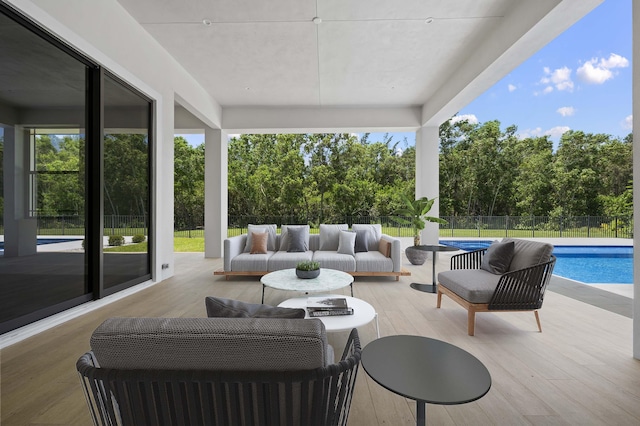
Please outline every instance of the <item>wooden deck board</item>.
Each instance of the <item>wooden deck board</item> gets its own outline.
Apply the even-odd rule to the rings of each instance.
[[[353,295],[371,303],[379,313],[380,335],[415,334],[445,340],[472,353],[485,363],[492,375],[492,388],[483,399],[461,406],[427,406],[428,424],[457,425],[477,424],[518,425],[640,424],[640,361],[632,358],[632,319],[550,291],[540,312],[543,332],[539,334],[532,313],[477,313],[475,337],[467,336],[465,310],[445,298],[441,309],[436,309],[436,295],[418,292],[408,287],[411,281],[430,282],[431,265],[415,267],[407,263],[405,268],[413,274],[411,278],[401,277],[399,282],[382,277],[357,277]],[[114,316],[206,316],[204,297],[212,295],[259,303],[262,289],[258,277],[235,278],[227,281],[223,276],[212,276],[211,271],[221,267],[221,259],[206,259],[196,254],[176,254],[176,276],[4,349],[1,354],[0,392],[2,425],[32,425],[47,424],[88,425],[90,418],[75,369],[76,359],[89,348],[89,335],[104,319]],[[391,393],[373,381],[360,368],[349,425],[385,425],[415,424],[415,402]],[[282,291],[267,291],[265,303],[277,304],[295,294]],[[375,327],[370,324],[359,329],[363,346],[375,339]],[[346,339],[345,333],[329,334],[330,343],[340,350]],[[448,257],[440,256],[437,268],[442,271],[448,267]],[[338,293],[347,295],[348,289],[340,289]]]

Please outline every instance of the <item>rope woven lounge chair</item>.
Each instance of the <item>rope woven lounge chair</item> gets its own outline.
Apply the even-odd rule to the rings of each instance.
[[[287,319],[217,318],[111,318],[99,327],[92,337],[92,351],[83,355],[76,364],[95,425],[346,425],[360,360],[361,350],[357,330],[352,329],[340,361],[334,364],[332,347],[327,344],[323,323],[318,320]]]
[[[534,311],[538,329],[542,331],[538,310],[542,307],[545,292],[551,278],[556,259],[552,254],[553,246],[545,243],[515,239],[505,239],[499,243],[495,242],[487,249],[479,250],[452,256],[451,261],[451,270],[439,273],[438,277],[437,308],[441,308],[442,294],[444,294],[468,310],[468,335],[473,336],[475,332],[475,313],[480,312]]]

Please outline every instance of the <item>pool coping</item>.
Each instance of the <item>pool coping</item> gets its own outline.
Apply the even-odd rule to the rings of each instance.
[[[553,275],[549,285],[548,290],[571,298],[609,311],[629,318],[633,318],[633,299],[604,290],[576,281]]]

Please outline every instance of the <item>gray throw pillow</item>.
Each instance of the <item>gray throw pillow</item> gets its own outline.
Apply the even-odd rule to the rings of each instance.
[[[499,242],[495,241],[490,246],[484,256],[480,268],[494,274],[503,274],[509,270],[509,266],[514,255],[514,241],[504,242]]]
[[[205,303],[208,317],[241,318],[279,318],[300,319],[304,318],[306,313],[304,309],[274,307],[269,305],[247,303],[236,300],[212,297],[205,297]]]
[[[344,254],[348,254],[355,257],[355,251],[354,253],[355,245],[356,233],[352,231],[347,231],[341,230],[340,232],[337,253]]]
[[[288,252],[306,252],[308,249],[307,241],[308,229],[301,227],[290,227],[287,231],[288,235],[288,239],[289,245]]]
[[[356,232],[355,247],[355,253],[362,252],[368,252],[369,240],[370,233],[368,229],[361,229],[354,231]]]

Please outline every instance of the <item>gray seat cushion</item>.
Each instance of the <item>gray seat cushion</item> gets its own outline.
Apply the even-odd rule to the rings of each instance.
[[[355,253],[356,267],[357,272],[393,272],[394,265],[392,259],[375,250],[374,251]]]
[[[274,255],[274,252],[270,251],[265,254],[257,254],[243,253],[236,256],[231,260],[231,271],[244,271],[248,272],[261,271],[268,271],[268,262],[270,257]]]
[[[481,269],[460,269],[441,272],[438,275],[438,283],[442,285],[455,293],[459,296],[471,303],[489,303],[496,289],[501,276],[486,271]]]
[[[235,371],[282,371],[315,369],[333,363],[333,353],[328,344],[323,323],[316,319],[233,318],[110,318],[101,324],[91,336],[91,347],[101,367],[125,369],[157,369]]]
[[[268,271],[274,271],[278,270],[285,269],[295,268],[298,263],[304,261],[311,261],[313,257],[313,251],[299,252],[294,252],[278,251],[271,256],[268,261]]]
[[[320,263],[321,268],[327,268],[339,270],[345,272],[352,272],[356,271],[356,262],[354,256],[347,254],[341,254],[334,251],[316,251],[313,255],[313,260]]]
[[[514,254],[508,269],[509,271],[513,271],[533,266],[537,264],[548,262],[552,253],[554,248],[551,244],[534,241],[510,238],[506,238],[502,240],[503,243],[513,241],[514,243]]]

